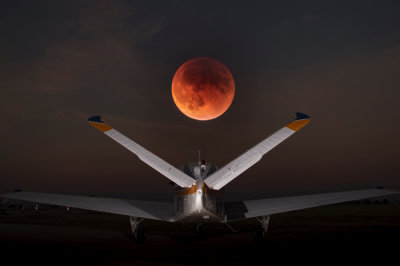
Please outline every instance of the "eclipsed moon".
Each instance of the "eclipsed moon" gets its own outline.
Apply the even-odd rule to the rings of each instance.
[[[233,100],[235,92],[235,84],[232,75],[227,67],[223,64],[215,59],[204,57],[198,57],[190,60],[186,62],[178,69],[173,78],[172,83],[172,96],[175,103],[179,110],[187,116],[193,119],[200,120],[210,120],[218,117],[224,113],[229,107]]]

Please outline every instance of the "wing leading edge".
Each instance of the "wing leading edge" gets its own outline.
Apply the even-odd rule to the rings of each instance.
[[[1,195],[6,198],[54,205],[65,206],[82,209],[131,216],[156,220],[173,221],[173,217],[172,213],[173,207],[172,203],[162,202],[154,202],[118,199],[95,197],[69,195],[53,194],[29,192],[17,192]]]
[[[296,113],[296,119],[287,124],[287,125],[279,130],[232,161],[220,169],[216,172],[205,179],[205,183],[212,189],[219,190],[249,168],[259,161],[262,157],[265,154],[310,122],[310,116],[300,113]]]
[[[362,190],[342,192],[319,194],[299,196],[254,200],[239,202],[226,203],[227,208],[226,212],[228,220],[236,220],[256,217],[269,215],[292,211],[327,205],[370,198],[379,197],[397,193],[396,191],[377,189],[370,189],[368,190]]]
[[[141,160],[160,173],[178,185],[182,187],[191,187],[195,181],[194,179],[184,173],[160,158],[144,148],[135,142],[131,140],[107,124],[101,121],[101,116],[93,116],[88,119],[89,124],[96,128],[112,139],[117,142],[130,151],[138,156],[140,160]]]

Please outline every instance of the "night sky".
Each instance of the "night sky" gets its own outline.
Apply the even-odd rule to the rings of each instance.
[[[88,116],[102,115],[104,121],[178,168],[183,163],[197,160],[197,148],[205,149],[205,159],[222,166],[295,118],[295,112],[303,112],[311,116],[311,123],[266,155],[260,162],[225,187],[226,198],[246,199],[369,188],[381,185],[390,188],[399,188],[400,128],[400,1],[394,1],[90,1],[10,1],[0,2],[0,97],[1,139],[0,162],[1,175],[0,192],[10,192],[17,188],[28,191],[129,197],[136,199],[172,199],[172,187],[164,177],[149,167],[124,148],[87,124]],[[231,107],[219,118],[209,121],[195,121],[183,115],[174,104],[171,94],[171,84],[174,73],[187,60],[199,56],[216,58],[227,66],[235,79],[236,93]]]

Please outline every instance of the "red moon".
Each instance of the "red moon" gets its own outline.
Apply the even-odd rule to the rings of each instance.
[[[200,120],[210,120],[218,117],[224,113],[229,107],[233,100],[235,92],[235,84],[232,75],[227,67],[223,64],[215,59],[204,57],[198,57],[190,60],[186,62],[178,69],[173,78],[172,83],[172,96],[175,103],[179,110],[187,116],[193,119]]]

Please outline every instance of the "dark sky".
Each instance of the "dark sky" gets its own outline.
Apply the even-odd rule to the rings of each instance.
[[[311,123],[268,154],[257,164],[226,187],[226,197],[241,199],[358,189],[379,186],[399,188],[400,128],[400,1],[234,1],[77,1],[9,1],[0,2],[0,95],[1,141],[0,164],[1,173],[0,192],[7,192],[19,188],[29,191],[78,194],[117,195],[140,199],[170,199],[172,189],[167,180],[122,147],[88,125],[87,117],[99,114],[113,127],[176,166],[197,159],[196,148],[206,149],[206,160],[222,166],[295,118],[295,111],[311,115]],[[192,120],[179,112],[171,98],[171,83],[174,73],[185,61],[198,56],[212,57],[224,63],[231,71],[236,83],[236,94],[231,106],[225,114],[214,120],[205,122]]]

